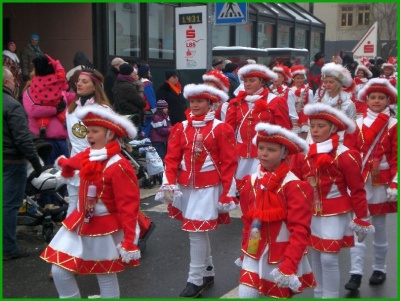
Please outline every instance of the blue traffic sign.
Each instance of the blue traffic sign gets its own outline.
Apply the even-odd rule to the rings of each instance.
[[[230,24],[247,23],[247,3],[237,3],[229,2],[227,3],[215,3],[215,24],[223,24],[225,25]]]

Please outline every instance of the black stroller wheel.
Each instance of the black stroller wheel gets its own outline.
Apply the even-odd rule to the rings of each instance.
[[[46,228],[45,230],[44,228],[43,235],[46,243],[49,243],[51,241],[53,234],[53,229],[51,228]]]

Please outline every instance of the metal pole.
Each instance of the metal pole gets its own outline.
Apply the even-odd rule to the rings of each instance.
[[[207,60],[207,66],[206,71],[211,66],[212,62],[212,36],[213,28],[212,30],[213,24],[213,5],[215,5],[215,3],[207,3],[207,57],[206,62]]]

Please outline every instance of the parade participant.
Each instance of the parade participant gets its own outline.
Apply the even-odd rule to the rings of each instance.
[[[395,68],[393,63],[386,62],[388,63],[383,63],[382,66],[383,74],[380,75],[380,78],[384,78],[387,79],[391,83],[393,87],[397,88],[397,78],[394,73],[395,73]]]
[[[309,103],[321,102],[329,105],[341,111],[346,114],[349,118],[355,120],[356,118],[356,109],[354,104],[351,98],[351,94],[342,90],[342,87],[347,88],[351,87],[354,83],[350,73],[347,69],[340,65],[333,63],[327,63],[322,68],[322,76],[323,86],[318,89],[314,95],[313,100]],[[340,140],[342,143],[344,133],[339,133]]]
[[[397,103],[397,91],[388,80],[375,78],[369,81],[359,93],[359,99],[368,105],[367,114],[356,120],[357,130],[354,134],[345,136],[345,144],[361,153],[363,158],[363,178],[367,195],[368,206],[372,223],[376,229],[373,242],[373,273],[369,280],[369,284],[382,284],[386,278],[386,256],[388,249],[388,239],[386,229],[386,214],[397,213],[397,121],[388,105]],[[350,251],[351,257],[351,278],[344,288],[350,290],[357,290],[361,284],[367,247],[365,242],[357,243]]]
[[[314,104],[307,104],[304,108],[304,113],[309,116],[311,137],[313,141],[306,157],[297,156],[297,160],[291,160],[291,170],[298,176],[310,182],[314,189],[313,206],[313,215],[311,223],[311,261],[312,269],[316,279],[317,285],[314,291],[314,298],[338,298],[340,282],[339,259],[340,249],[354,246],[354,230],[360,239],[365,239],[364,233],[371,233],[375,230],[369,221],[367,202],[360,169],[361,159],[359,152],[349,149],[339,142],[338,131],[354,132],[356,123],[342,112],[326,104],[318,103]]]
[[[311,207],[311,201],[313,194],[313,189],[308,182],[299,180],[289,169],[286,156],[302,152],[308,153],[308,146],[306,142],[295,134],[279,126],[263,123],[258,123],[255,128],[257,133],[252,142],[257,146],[257,152],[260,164],[256,173],[245,176],[238,187],[244,227],[242,241],[243,261],[241,265],[242,269],[239,282],[239,298],[257,298],[263,295],[276,298],[287,298],[306,289],[315,287],[315,280],[306,255],[307,247],[310,237],[310,226],[312,214]]]
[[[290,89],[291,89],[295,96],[295,105],[296,111],[298,116],[297,125],[299,129],[298,134],[301,138],[306,139],[309,129],[308,118],[304,114],[303,110],[304,106],[313,98],[313,93],[311,88],[304,82],[307,78],[307,70],[304,66],[300,65],[296,65],[291,67],[291,72],[293,79],[293,83]]]
[[[101,105],[105,105],[111,107],[104,90],[102,87],[104,80],[103,75],[98,71],[94,69],[83,69],[80,71],[78,70],[79,75],[76,84],[76,89],[77,91],[74,97],[74,101],[68,106],[66,116],[66,121],[69,141],[71,146],[71,151],[70,156],[72,157],[89,147],[89,144],[87,140],[87,129],[81,119],[77,118],[76,111],[79,108],[97,103]],[[79,179],[79,173],[75,172],[74,180],[70,180],[67,185],[69,204],[67,214],[68,215],[76,209],[80,182]]]
[[[215,69],[213,69],[202,76],[202,77],[204,84],[210,85],[227,93],[229,92],[230,86],[229,78],[220,71]],[[215,116],[218,120],[225,121],[226,117],[226,113],[229,102],[227,101],[226,101],[222,103],[217,103],[213,105],[213,109],[215,112]]]
[[[239,77],[243,79],[244,83],[244,91],[240,91],[237,97],[231,100],[229,103],[225,122],[231,125],[236,134],[238,162],[238,168],[236,174],[236,179],[241,180],[245,175],[254,173],[257,169],[259,162],[257,155],[257,148],[251,141],[255,134],[255,125],[260,122],[266,122],[279,125],[289,129],[291,128],[291,124],[286,100],[270,92],[266,86],[268,80],[277,80],[277,74],[264,65],[256,64],[249,64],[240,68],[238,72]]]
[[[275,65],[272,70],[277,73],[278,77],[273,83],[270,87],[271,91],[278,96],[282,97],[286,100],[289,111],[289,115],[291,122],[291,128],[293,132],[297,134],[300,129],[298,125],[298,116],[295,105],[295,96],[293,92],[289,87],[289,86],[292,81],[292,76],[290,68],[286,66],[282,65]]]
[[[362,117],[365,112],[366,114],[367,108],[367,106],[365,102],[358,99],[358,92],[365,86],[368,81],[372,76],[372,72],[365,65],[359,64],[356,69],[355,73],[356,77],[354,78],[355,86],[355,87],[354,91],[352,95],[352,101],[354,102],[356,109],[357,118]]]
[[[129,161],[124,158],[120,152],[121,148],[119,139],[128,136],[133,140],[138,132],[128,119],[113,112],[111,108],[97,104],[77,108],[76,117],[82,120],[87,128],[87,139],[90,145],[86,150],[69,159],[63,157],[57,158],[57,165],[61,168],[63,177],[68,178],[73,176],[75,170],[80,170],[81,183],[77,208],[63,222],[63,226],[39,257],[52,264],[52,273],[54,282],[60,298],[81,298],[74,274],[86,275],[96,274],[102,298],[119,298],[120,294],[118,281],[116,273],[124,270],[128,266],[139,265],[140,251],[137,245],[139,236],[139,227],[137,219],[139,208],[140,198],[139,185],[134,171]]]
[[[236,208],[237,201],[235,197],[236,189],[234,174],[237,167],[237,161],[234,132],[231,126],[216,119],[212,107],[213,103],[228,100],[227,94],[211,86],[202,84],[190,84],[184,87],[184,97],[190,101],[190,110],[187,114],[187,120],[177,124],[172,128],[168,144],[168,151],[164,160],[165,168],[163,183],[155,199],[168,203],[169,216],[182,221],[182,230],[189,232],[190,248],[190,267],[186,288],[181,292],[180,297],[197,297],[205,289],[214,282],[215,273],[208,232],[217,229],[219,223],[226,224],[230,221],[228,212]]]

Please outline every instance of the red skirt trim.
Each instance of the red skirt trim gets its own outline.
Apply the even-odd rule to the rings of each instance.
[[[299,281],[301,282],[301,286],[298,291],[294,292],[289,288],[284,288],[280,287],[274,282],[264,279],[260,279],[258,274],[247,270],[242,269],[239,281],[240,284],[246,285],[254,288],[258,290],[262,295],[278,298],[291,298],[294,294],[301,293],[305,289],[312,288],[316,287],[316,282],[314,277],[312,273],[305,274],[299,277]]]
[[[334,240],[326,239],[322,239],[318,237],[311,235],[310,244],[310,246],[316,250],[323,252],[328,252],[335,253],[339,252],[342,248],[346,248],[353,247],[354,245],[354,236],[344,236],[343,239]]]
[[[65,253],[55,250],[48,245],[39,257],[41,258],[49,263],[55,264],[75,273],[84,275],[91,274],[103,274],[114,273],[124,271],[126,266],[139,266],[139,260],[134,260],[127,264],[122,262],[121,258],[113,260],[92,261],[86,260],[76,257],[71,256]]]
[[[369,211],[372,216],[376,215],[380,215],[392,213],[397,213],[397,201],[393,201],[395,202],[387,202],[375,204],[368,204]]]

